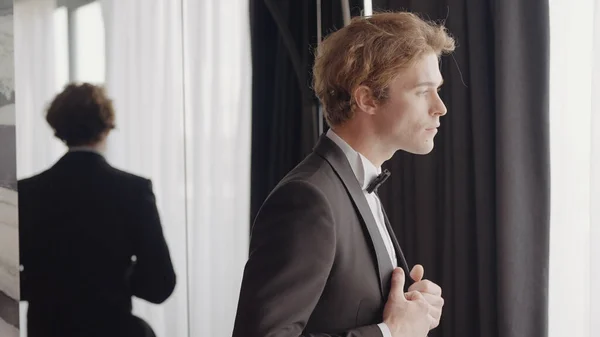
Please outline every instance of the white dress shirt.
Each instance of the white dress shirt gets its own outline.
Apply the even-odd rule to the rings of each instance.
[[[98,154],[102,156],[104,156],[104,153],[99,148],[92,146],[87,146],[84,145],[80,146],[75,146],[69,147],[68,152],[90,152]]]
[[[394,268],[397,267],[397,259],[395,250],[389,233],[386,226],[381,203],[376,193],[368,193],[366,189],[370,182],[381,173],[381,168],[377,167],[361,154],[355,150],[332,130],[330,128],[326,135],[329,138],[344,152],[361,188],[370,208],[382,238],[390,259]],[[388,327],[385,323],[377,324],[381,330],[384,337],[392,337],[391,333]]]

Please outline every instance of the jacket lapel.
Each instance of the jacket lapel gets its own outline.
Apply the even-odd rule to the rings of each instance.
[[[381,208],[385,219],[385,224],[396,252],[397,260],[401,267],[404,269],[405,275],[410,275],[410,269],[402,250],[396,237],[393,229],[385,211],[382,204]],[[411,278],[407,276],[406,281],[406,286],[410,286],[413,282]]]
[[[346,157],[341,149],[325,135],[322,135],[314,150],[317,154],[325,159],[332,167],[344,185],[353,203],[363,225],[367,230],[373,246],[376,258],[382,296],[387,297],[390,287],[391,275],[393,268],[386,249],[375,220],[366,199],[353,171]]]

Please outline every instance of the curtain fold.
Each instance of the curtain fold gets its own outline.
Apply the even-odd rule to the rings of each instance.
[[[252,74],[248,28],[248,5],[237,1],[170,1],[166,0],[122,1],[105,0],[104,4],[107,39],[107,87],[115,102],[118,130],[110,140],[109,157],[126,169],[149,177],[153,180],[165,231],[179,279],[175,294],[164,305],[156,306],[136,301],[136,312],[148,320],[160,336],[207,336],[224,337],[231,334],[244,264],[247,259],[250,193],[250,79]]]
[[[311,49],[316,44],[316,1],[282,1],[256,0],[250,2],[253,77],[252,82],[252,156],[251,183],[251,205],[250,220],[253,220],[260,206],[277,182],[307,154],[311,151],[316,139],[315,127],[317,118],[316,103],[309,88],[310,72],[313,56]]]
[[[41,172],[53,164],[65,151],[66,147],[53,136],[53,131],[47,124],[44,117],[47,106],[64,84],[59,81],[68,75],[59,73],[61,59],[57,58],[57,33],[60,22],[56,17],[56,0],[22,0],[14,3],[14,26],[15,60],[14,64],[15,78],[15,97],[16,149],[16,175],[18,179],[24,178]],[[21,302],[19,308],[20,332],[22,337],[27,335],[26,318],[28,306],[27,302]]]
[[[499,336],[548,336],[548,295],[550,210],[549,87],[549,4],[547,0],[527,1],[510,0],[501,2],[492,2],[494,33],[495,71],[497,75],[495,83],[496,176],[497,190],[496,199],[498,283],[499,315]]]
[[[251,100],[251,85],[252,75],[248,7],[248,1],[230,0],[217,0],[207,1],[183,0],[184,11],[183,18],[185,95],[186,187],[189,294],[189,336],[204,336],[227,337],[232,333],[243,271],[248,256],[250,196]]]
[[[14,12],[15,18],[15,73],[19,75],[15,77],[15,91],[18,93],[15,98],[16,114],[17,158],[17,174],[19,179],[41,172],[54,163],[64,152],[67,148],[53,136],[53,131],[47,124],[44,117],[47,106],[65,83],[59,83],[60,76],[57,65],[61,61],[56,59],[56,25],[61,23],[55,20],[56,0],[24,0],[15,2]]]
[[[319,102],[312,90],[312,68],[316,49],[318,42],[317,1],[296,1],[252,0],[250,4],[250,15],[252,50],[252,63],[253,73],[258,74],[252,77],[252,122],[251,221],[266,198],[281,178],[311,152],[319,136]],[[343,27],[342,6],[339,0],[321,0],[321,31],[323,37],[331,32]],[[363,0],[349,0],[351,16],[360,15],[363,7]],[[326,130],[326,125],[324,119],[320,122]]]
[[[134,298],[134,313],[147,320],[158,336],[168,336],[179,337],[188,336],[188,278],[187,267],[189,262],[186,218],[184,124],[183,59],[181,2],[164,0],[101,0],[105,31],[106,65],[106,86],[108,94],[113,100],[116,113],[116,128],[108,139],[107,160],[116,167],[151,179],[166,238],[177,277],[177,285],[173,294],[164,304],[156,305]]]

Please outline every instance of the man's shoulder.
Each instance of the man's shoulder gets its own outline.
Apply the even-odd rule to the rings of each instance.
[[[333,168],[327,160],[317,154],[312,153],[288,173],[273,189],[265,201],[265,203],[270,202],[280,203],[289,200],[293,201],[297,198],[309,198],[315,202],[319,200],[326,201],[330,204],[335,204],[344,195],[346,195],[344,184]]]
[[[336,183],[332,176],[333,171],[327,161],[309,155],[286,175],[272,190],[262,204],[255,218],[253,228],[258,224],[271,223],[275,219],[287,218],[288,220],[300,217],[321,217],[328,214],[331,215],[335,206],[331,203],[336,200],[333,192]]]
[[[42,181],[44,181],[47,177],[49,170],[45,170],[43,171],[30,176],[24,177],[18,180],[17,183],[17,190],[20,191],[27,189],[32,186],[35,186],[37,182]]]
[[[150,184],[150,180],[147,178],[116,168],[110,165],[107,169],[108,176],[114,180],[115,182],[128,184],[137,186],[141,187],[145,187]]]
[[[150,180],[141,176],[116,168],[108,164],[103,164],[92,167],[86,167],[80,168],[68,166],[54,166],[42,172],[26,178],[20,179],[18,183],[18,190],[32,188],[36,188],[49,187],[53,189],[56,185],[73,184],[79,184],[83,181],[95,181],[105,186],[118,186],[127,189],[135,188],[133,189],[145,188],[150,185]],[[81,172],[86,169],[88,172]]]
[[[312,186],[321,190],[326,190],[326,187],[341,183],[331,165],[323,158],[315,153],[311,153],[285,176],[280,182],[278,186],[289,184],[294,184],[298,186]]]

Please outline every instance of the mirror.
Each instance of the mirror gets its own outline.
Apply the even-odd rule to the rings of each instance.
[[[168,53],[161,52],[172,41],[181,41],[180,30],[165,33],[148,21],[131,19],[118,10],[122,1],[68,1],[24,0],[15,2],[16,55],[16,86],[22,91],[16,100],[17,111],[18,169],[20,197],[21,281],[23,336],[36,336],[50,332],[66,335],[101,333],[111,335],[152,336],[181,335],[187,331],[187,314],[186,257],[185,242],[185,194],[183,142],[183,88],[181,48],[167,48]],[[71,137],[70,150],[58,139],[45,119],[46,112],[56,95],[72,82],[93,84],[105,88],[106,99],[112,99],[115,129],[109,131],[105,146],[96,153],[87,148],[93,144]],[[92,115],[96,110],[85,100],[91,100],[105,108],[95,92],[80,89],[72,91],[56,109],[65,128],[76,128],[66,120],[75,116],[60,112],[73,108]],[[164,9],[166,17],[180,12],[181,2],[174,1]],[[161,62],[169,62],[169,68],[162,72],[153,67]],[[140,177],[117,178],[120,169]],[[162,223],[153,218],[153,206],[158,208]],[[174,291],[171,278],[173,271],[179,276]],[[169,242],[169,250],[160,251],[165,239]],[[142,32],[155,34],[156,39],[147,39]],[[135,317],[129,313],[132,304]],[[90,121],[79,121],[87,126]]]
[[[250,39],[247,7],[237,1],[140,0],[16,0],[15,5],[16,126],[22,273],[21,336],[35,337],[64,323],[63,335],[100,326],[136,326],[140,336],[226,336],[231,334],[244,264],[247,258],[249,229],[250,111]],[[82,82],[103,87],[114,108],[114,128],[109,131],[102,155],[91,153],[88,144],[78,144],[70,149],[54,135],[55,131],[45,119],[55,97],[69,84]],[[174,292],[169,295],[169,268],[160,249],[162,232],[176,276]],[[129,177],[107,183],[97,174],[101,166],[113,176]],[[143,323],[129,315],[128,298],[132,298],[132,311]],[[105,158],[92,165],[81,157]],[[155,203],[161,226],[157,229],[153,208]],[[161,296],[149,294],[152,287],[163,289]],[[123,315],[106,317],[107,313],[121,310]],[[49,312],[54,319],[43,319]],[[108,334],[117,336],[121,330]]]

